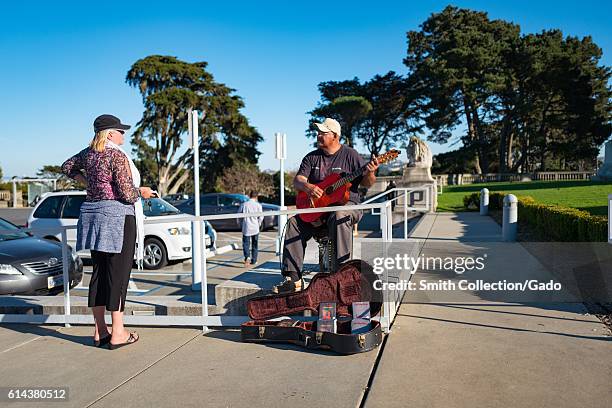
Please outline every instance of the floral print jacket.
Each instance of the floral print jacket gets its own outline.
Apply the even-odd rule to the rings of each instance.
[[[87,181],[87,194],[86,201],[115,200],[125,203],[134,204],[138,199],[138,190],[134,185],[132,180],[131,173],[127,159],[122,152],[115,149],[106,148],[103,152],[98,152],[88,147],[75,155],[62,164],[62,172],[69,177],[74,179],[79,174],[83,175]]]

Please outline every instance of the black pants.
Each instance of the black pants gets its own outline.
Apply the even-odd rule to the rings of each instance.
[[[136,231],[136,222],[134,216],[130,215],[125,217],[122,251],[119,253],[110,253],[91,250],[93,266],[93,272],[89,286],[88,307],[100,306],[106,306],[106,310],[111,311],[124,311],[127,292],[133,261],[135,249]]]

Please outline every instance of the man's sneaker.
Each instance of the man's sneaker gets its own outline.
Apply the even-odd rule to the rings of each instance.
[[[286,277],[284,281],[272,287],[272,292],[279,294],[288,293],[292,293],[300,291],[304,288],[304,280],[300,279],[296,281],[292,280],[290,277]]]
[[[249,259],[248,257],[244,259],[244,267],[248,267],[249,263]]]

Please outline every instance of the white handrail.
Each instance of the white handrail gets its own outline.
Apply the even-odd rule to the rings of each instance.
[[[395,191],[420,191],[429,188],[429,185],[425,184],[420,186],[414,187],[396,187],[392,189],[388,190],[385,191],[379,194],[364,201],[362,204],[366,204],[386,195]]]
[[[384,215],[381,219],[382,242],[392,242],[392,219],[391,202],[401,197],[399,196],[381,203],[368,203],[351,205],[303,209],[292,209],[244,214],[240,213],[212,215],[174,217],[170,216],[155,220],[146,220],[146,224],[153,224],[193,221],[199,222],[208,220],[235,219],[250,217],[280,215],[289,215],[320,212],[325,213],[346,210],[371,210],[379,208]],[[66,226],[35,228],[25,228],[18,230],[24,232],[49,231],[60,231],[62,238],[62,247],[64,290],[64,315],[30,315],[30,317],[14,314],[0,314],[0,322],[7,323],[15,322],[40,324],[45,323],[62,323],[68,326],[72,323],[89,323],[94,322],[92,316],[78,315],[70,315],[70,284],[69,270],[70,266],[66,230],[77,229],[76,225]],[[234,326],[249,319],[245,316],[208,316],[208,307],[207,300],[202,296],[201,303],[202,311],[200,316],[124,316],[127,324],[158,325],[170,324],[175,325],[221,326],[226,325]],[[391,302],[387,293],[383,309],[383,314],[380,319],[383,326],[387,331],[398,305],[395,301]],[[395,188],[368,200],[369,202],[393,191],[402,191],[407,197],[408,191],[427,189],[427,187],[420,187],[416,188]],[[206,269],[203,269],[201,285],[206,288],[207,282]],[[15,233],[15,230],[0,230],[0,233]],[[428,209],[418,208],[411,208],[415,211],[428,211]],[[404,215],[407,210],[407,200],[404,200]],[[407,230],[405,226],[404,231],[404,237],[407,238]],[[193,248],[192,250],[201,250],[203,248]],[[202,262],[206,262],[205,256]]]

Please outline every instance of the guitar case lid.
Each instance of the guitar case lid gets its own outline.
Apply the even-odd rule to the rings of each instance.
[[[335,302],[338,315],[352,315],[352,302],[369,301],[372,317],[380,312],[382,305],[382,292],[373,289],[373,282],[378,279],[370,265],[362,260],[351,260],[342,264],[335,273],[319,273],[314,276],[306,289],[295,293],[267,295],[250,299],[247,304],[248,316],[254,320],[262,320],[289,315],[309,310],[316,313],[321,302]]]

